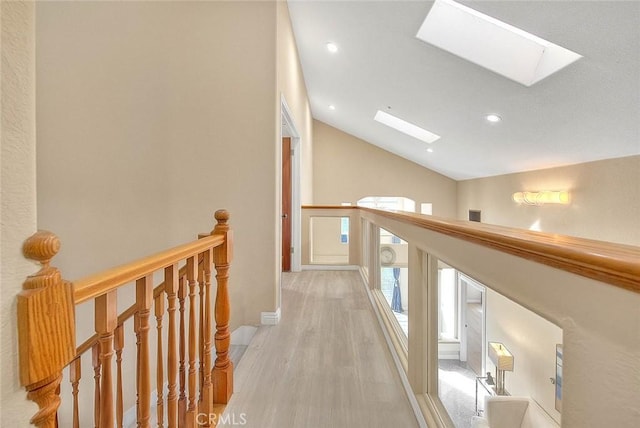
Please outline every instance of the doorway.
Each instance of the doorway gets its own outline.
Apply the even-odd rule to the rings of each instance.
[[[289,260],[289,266],[281,265],[282,271],[300,272],[301,268],[301,236],[302,232],[301,223],[301,185],[302,139],[297,128],[290,109],[283,95],[281,95],[281,132],[280,137],[282,146],[281,151],[282,155],[281,188],[281,209],[287,201],[289,205],[287,212],[281,212],[281,216],[286,215],[286,222],[282,221],[281,234],[281,241],[282,263],[286,263],[285,254]],[[288,168],[288,172],[284,172],[284,168]],[[285,137],[289,142],[285,144]],[[288,192],[285,196],[284,192]]]
[[[292,201],[291,197],[292,192],[291,171],[291,137],[282,137],[282,208],[281,212],[282,222],[282,272],[287,272],[291,271],[291,255],[292,251],[291,238],[291,231]]]
[[[461,290],[461,304],[462,324],[463,328],[461,333],[461,360],[466,360],[468,367],[475,372],[476,376],[483,376],[485,367],[486,344],[485,307],[486,309],[485,288],[481,285],[462,274],[459,274],[459,282]]]

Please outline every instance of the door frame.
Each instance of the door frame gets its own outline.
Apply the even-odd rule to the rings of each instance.
[[[301,137],[292,115],[291,111],[285,99],[283,94],[281,94],[281,119],[280,136],[279,141],[281,142],[283,137],[291,137],[291,148],[293,153],[291,165],[291,195],[292,199],[291,204],[291,244],[294,250],[291,256],[291,272],[301,272],[301,184]],[[280,229],[279,239],[282,240],[282,232]],[[282,183],[280,183],[279,192],[282,191]]]

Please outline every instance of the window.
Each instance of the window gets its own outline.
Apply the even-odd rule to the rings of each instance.
[[[408,243],[387,230],[380,228],[380,233],[379,237],[380,245],[380,290],[393,316],[397,321],[401,331],[408,339],[408,310],[409,304],[408,284],[409,280],[408,263]]]
[[[340,242],[343,244],[347,244],[349,241],[349,217],[342,217],[341,220],[341,231]]]
[[[392,196],[393,197],[379,197],[369,196],[359,200],[357,203],[358,206],[362,206],[370,208],[389,209],[415,212],[415,201],[409,198]]]
[[[458,288],[456,282],[456,271],[452,268],[440,268],[439,273],[438,289],[439,309],[438,325],[439,331],[439,340],[458,340]]]

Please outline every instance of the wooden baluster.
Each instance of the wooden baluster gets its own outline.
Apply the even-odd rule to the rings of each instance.
[[[81,357],[79,354],[72,362],[70,365],[70,380],[72,387],[73,402],[72,417],[73,428],[79,428],[79,412],[78,401],[79,383],[81,379]]]
[[[196,255],[187,259],[186,273],[189,289],[189,360],[188,383],[189,390],[186,423],[187,428],[195,428],[196,410],[197,412],[196,399],[196,385],[197,381],[196,374],[196,344],[197,340],[196,321],[196,311],[197,313],[196,303],[197,269],[198,265]]]
[[[199,333],[198,337],[199,369],[198,373],[199,381],[198,389],[199,391],[198,408],[202,408],[203,396],[204,372],[204,350],[203,346],[204,340],[204,277],[203,270],[198,263],[198,274],[197,279],[199,286]]]
[[[150,322],[149,324],[150,311],[153,299],[153,275],[148,275],[136,281],[136,299],[138,310],[138,324],[139,344],[138,351],[139,359],[138,390],[138,411],[139,415],[138,420],[138,426],[142,428],[150,428],[150,411],[151,391],[150,368],[149,341],[149,336]]]
[[[233,364],[229,358],[230,334],[229,328],[230,308],[228,290],[229,269],[233,251],[233,234],[228,224],[229,214],[226,210],[220,210],[215,212],[217,223],[212,234],[224,236],[225,240],[222,245],[214,248],[213,254],[216,272],[217,286],[215,309],[216,331],[215,335],[216,359],[213,371],[213,399],[215,404],[227,404],[233,392]]]
[[[207,415],[213,414],[213,388],[211,374],[212,369],[211,352],[211,332],[212,328],[211,313],[211,280],[213,257],[212,250],[210,249],[202,254],[203,258],[203,274],[205,294],[204,303],[204,343],[200,348],[204,350],[203,355],[204,365],[203,394],[203,403],[201,412]],[[209,427],[210,417],[206,417],[203,426]]]
[[[164,316],[165,309],[164,302],[164,296],[162,292],[155,299],[155,312],[157,331],[157,375],[156,379],[157,389],[157,424],[159,428],[163,428],[164,424],[164,401],[163,397],[164,373],[163,357],[162,334],[162,320]]]
[[[100,351],[99,345],[97,342],[92,348],[92,364],[94,372],[94,423],[96,428],[100,427],[101,393],[100,395],[101,387],[101,380]]]
[[[117,370],[116,389],[116,426],[119,428],[123,428],[123,393],[122,370],[122,353],[124,346],[124,330],[123,325],[118,325],[115,331],[115,341],[116,363]]]
[[[186,396],[186,369],[185,365],[186,357],[186,341],[185,318],[185,301],[187,293],[187,287],[185,283],[185,278],[181,277],[179,281],[179,289],[178,294],[180,317],[179,348],[179,356],[180,360],[179,367],[179,372],[180,392],[178,404],[179,420],[179,426],[183,427],[186,426],[186,409],[187,405]]]
[[[114,352],[114,332],[117,326],[117,291],[114,290],[98,297],[95,300],[95,329],[98,334],[99,356],[102,373],[100,392],[100,419],[99,428],[114,427],[113,387],[112,370],[112,359]]]
[[[168,342],[167,346],[168,356],[168,389],[167,404],[168,428],[178,428],[178,404],[177,382],[178,362],[176,336],[176,303],[177,293],[179,289],[178,274],[178,266],[175,264],[165,268],[165,291],[167,295],[169,324],[168,327]]]
[[[37,403],[39,409],[29,422],[38,427],[54,428],[57,424],[57,410],[60,404],[59,389],[63,370],[75,357],[75,331],[73,293],[72,284],[63,281],[60,273],[57,268],[50,266],[50,261],[57,254],[61,243],[53,233],[45,231],[39,231],[26,240],[23,247],[24,256],[41,264],[41,270],[27,278],[17,300],[19,360],[20,364],[20,382],[28,390],[27,398]]]
[[[140,425],[140,371],[141,363],[140,346],[141,342],[140,340],[139,319],[139,315],[137,311],[133,316],[134,324],[134,330],[136,337],[136,402],[136,415],[137,427],[141,426]]]

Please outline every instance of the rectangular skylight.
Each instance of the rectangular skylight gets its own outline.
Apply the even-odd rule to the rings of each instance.
[[[417,139],[418,139],[427,143],[432,143],[440,138],[440,136],[399,118],[379,110],[375,115],[374,120],[397,130]]]
[[[520,83],[526,86],[530,86],[583,57],[576,53],[470,8],[450,0],[436,0],[425,20],[417,33],[416,37],[460,57]]]

